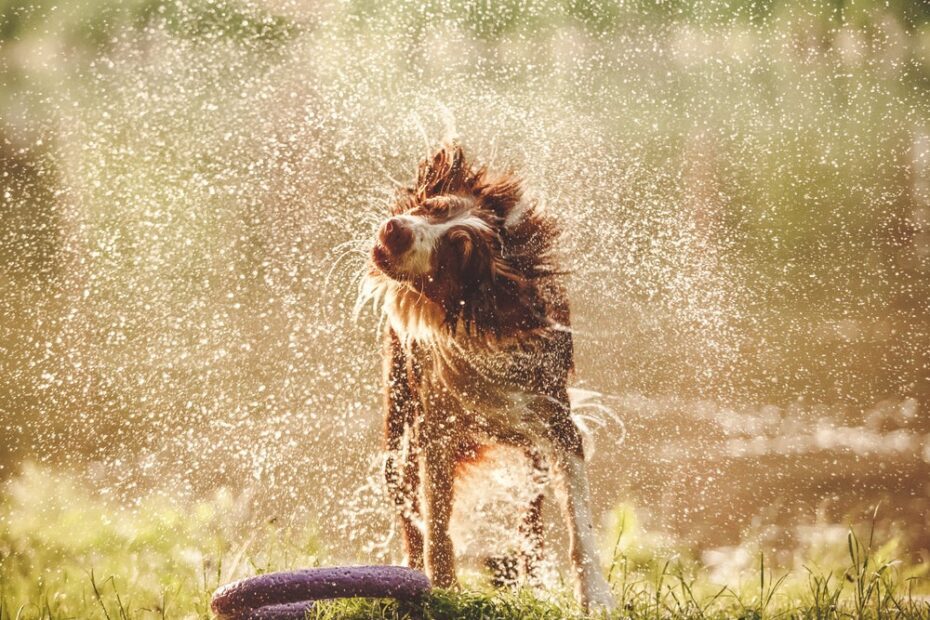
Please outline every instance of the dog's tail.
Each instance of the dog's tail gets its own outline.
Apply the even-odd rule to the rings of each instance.
[[[595,434],[599,431],[609,428],[617,428],[619,437],[615,441],[615,445],[620,446],[626,439],[626,427],[616,409],[606,404],[610,397],[599,392],[580,388],[569,388],[568,393],[572,419],[582,434],[584,445],[584,451],[586,458],[590,458],[595,450]]]

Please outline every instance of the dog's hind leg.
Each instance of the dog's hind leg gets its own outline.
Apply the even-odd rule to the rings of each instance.
[[[454,462],[453,451],[448,445],[439,443],[424,446],[424,496],[426,512],[426,571],[435,586],[449,588],[456,584],[453,546],[449,532],[449,526],[453,503]]]
[[[525,582],[531,585],[536,585],[539,578],[539,569],[543,554],[543,543],[544,537],[542,517],[542,508],[544,497],[543,489],[548,479],[548,466],[544,458],[537,451],[529,451],[527,455],[531,464],[531,482],[534,494],[528,505],[520,526],[521,541],[520,556],[521,566]]]
[[[519,537],[517,547],[488,557],[485,561],[485,567],[491,572],[491,585],[496,588],[516,588],[522,585],[539,586],[539,570],[543,555],[543,545],[544,535],[542,517],[542,508],[544,497],[543,489],[548,479],[548,467],[544,458],[537,451],[528,449],[525,452],[531,466],[530,481],[531,496],[525,507],[519,526]]]

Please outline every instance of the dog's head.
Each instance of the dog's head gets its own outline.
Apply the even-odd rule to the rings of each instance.
[[[535,202],[524,198],[519,180],[511,173],[493,175],[484,167],[474,168],[466,161],[462,147],[450,143],[419,164],[415,185],[401,189],[388,217],[380,226],[372,247],[370,281],[377,282],[388,299],[413,293],[419,304],[430,304],[432,312],[447,326],[463,322],[470,330],[493,329],[512,314],[527,309],[518,307],[535,280],[554,273],[550,254],[556,231],[555,224],[538,210]],[[406,307],[414,313],[413,301],[407,300]]]

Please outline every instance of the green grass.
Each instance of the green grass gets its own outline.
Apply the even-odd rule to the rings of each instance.
[[[327,552],[310,529],[255,521],[246,499],[219,492],[207,501],[186,502],[146,493],[129,510],[75,477],[55,475],[47,469],[28,467],[3,489],[0,517],[0,620],[87,618],[114,620],[154,618],[210,618],[209,596],[217,586],[230,580],[264,572],[326,563]],[[681,554],[678,559],[665,559],[659,551],[648,552],[631,540],[638,532],[619,530],[609,574],[619,606],[614,618],[930,618],[930,608],[923,568],[896,562],[892,556],[898,546],[892,541],[879,546],[871,533],[862,538],[851,528],[845,550],[841,563],[822,550],[817,553],[818,568],[790,571],[769,567],[761,554],[755,569],[737,584],[714,584],[703,566]],[[343,600],[321,604],[311,616],[322,619],[402,618],[469,619],[585,618],[565,585],[543,594],[529,590],[495,591],[481,585],[480,577],[472,577],[462,591],[438,591],[419,604],[377,600]]]

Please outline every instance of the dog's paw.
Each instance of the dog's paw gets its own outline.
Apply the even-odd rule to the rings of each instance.
[[[494,555],[485,559],[484,564],[490,573],[492,587],[500,589],[503,588],[516,588],[520,583],[520,574],[518,557],[515,553]]]
[[[597,572],[592,575],[587,575],[579,585],[579,600],[584,609],[592,613],[610,613],[615,609],[616,605],[612,592],[609,585],[600,573]]]

